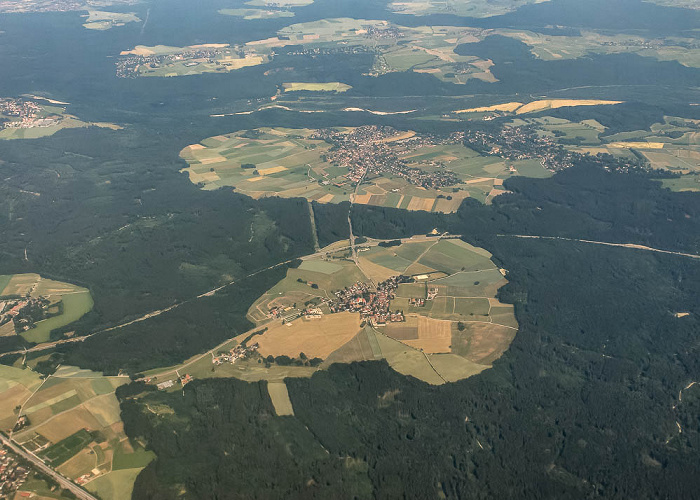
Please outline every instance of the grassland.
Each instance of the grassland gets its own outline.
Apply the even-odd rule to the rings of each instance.
[[[75,285],[43,278],[37,274],[29,274],[3,276],[0,280],[0,284],[6,283],[0,292],[0,296],[16,295],[47,298],[54,305],[59,305],[60,314],[38,322],[35,327],[20,334],[28,341],[37,343],[49,341],[51,330],[65,326],[77,320],[92,309],[93,301],[89,290]]]
[[[354,188],[347,178],[348,170],[324,161],[324,155],[331,146],[328,142],[310,138],[315,131],[311,129],[263,128],[212,137],[183,149],[179,154],[190,165],[184,170],[192,182],[207,190],[228,186],[255,198],[270,196],[301,197],[322,203],[338,203],[349,200]],[[535,178],[552,175],[537,162],[520,165],[492,156],[484,157],[460,144],[433,144],[411,147],[397,141],[392,143],[393,152],[411,168],[417,168],[429,173],[446,167],[459,177],[460,182],[445,189],[430,189],[413,185],[401,177],[385,174],[366,180],[353,197],[354,203],[388,207],[448,213],[456,211],[466,196],[486,203],[503,191],[503,181],[513,175],[524,174]],[[350,127],[337,130],[351,132]]]
[[[93,10],[89,10],[87,18],[83,26],[88,29],[101,31],[110,29],[114,27],[119,27],[131,22],[139,22],[142,20],[137,17],[135,13],[119,13]]]
[[[236,9],[220,9],[218,12],[223,15],[225,15],[242,18],[246,20],[255,20],[279,18],[294,17],[294,12],[289,10],[267,9],[243,8]]]
[[[86,490],[98,495],[102,499],[109,499],[118,500],[131,498],[134,483],[142,468],[117,470],[110,472],[95,479],[85,485]]]

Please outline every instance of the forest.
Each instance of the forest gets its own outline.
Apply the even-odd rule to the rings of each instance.
[[[306,379],[286,379],[296,417],[275,417],[263,384],[247,385],[237,381],[196,381],[185,388],[185,396],[151,393],[141,398],[123,398],[124,420],[131,438],[143,437],[159,457],[137,479],[134,498],[174,498],[182,486],[187,498],[310,498],[319,497],[350,498],[691,498],[700,486],[700,465],[695,451],[700,444],[699,387],[686,389],[679,404],[679,391],[700,377],[698,323],[700,288],[700,261],[691,258],[570,241],[514,238],[513,233],[632,242],[663,248],[696,252],[699,206],[694,196],[662,190],[658,182],[643,174],[617,174],[582,165],[545,180],[512,179],[506,186],[515,193],[498,198],[492,207],[465,203],[457,215],[443,216],[357,207],[358,234],[399,238],[439,226],[487,248],[507,271],[508,285],[501,290],[499,300],[515,304],[520,329],[510,349],[489,371],[461,382],[435,387],[396,373],[383,362],[337,364]],[[205,452],[221,458],[231,474],[191,467],[190,457]],[[245,446],[239,433],[229,431],[243,418],[266,446]],[[280,474],[266,481],[246,481],[263,463],[274,463]],[[152,400],[174,408],[173,416],[155,417],[143,407]],[[330,221],[344,213],[342,207],[317,205],[314,210]],[[170,432],[171,426],[190,429],[188,433]],[[293,453],[279,453],[280,446],[294,447]],[[329,451],[325,457],[317,453],[318,445]],[[348,486],[340,492],[331,488],[340,484]]]

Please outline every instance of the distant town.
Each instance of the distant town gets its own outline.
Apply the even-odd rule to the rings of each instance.
[[[429,171],[409,166],[400,156],[404,152],[422,147],[454,142],[452,138],[444,139],[426,135],[418,135],[412,132],[400,132],[390,127],[372,125],[358,127],[348,134],[332,129],[320,129],[310,138],[323,140],[333,145],[326,155],[326,161],[350,170],[346,177],[353,183],[360,182],[365,176],[386,174],[401,177],[411,184],[425,188],[435,189],[460,183],[459,177],[442,163],[436,162],[430,165],[436,169]]]
[[[639,166],[643,162],[631,160],[627,158],[619,158],[607,153],[599,153],[595,155],[585,154],[569,150],[556,142],[553,138],[539,135],[535,126],[506,126],[494,131],[477,130],[469,130],[461,135],[464,145],[484,155],[492,155],[511,160],[540,159],[542,166],[550,170],[555,171],[566,169],[581,161],[588,161],[615,170],[622,171]]]
[[[47,127],[56,125],[63,120],[63,116],[59,114],[46,113],[42,106],[33,101],[21,98],[0,98],[0,129],[7,128],[24,128]]]

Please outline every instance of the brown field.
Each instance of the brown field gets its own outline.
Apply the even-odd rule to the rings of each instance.
[[[421,350],[427,353],[449,353],[452,341],[452,321],[440,320],[419,316],[418,319],[418,339],[412,340],[404,340],[403,342],[410,346]]]
[[[2,295],[21,295],[23,296],[29,293],[40,278],[39,274],[28,273],[30,274],[21,274],[13,275],[6,287],[1,291]]]
[[[614,142],[607,145],[611,148],[625,149],[629,149],[633,148],[640,149],[663,149],[666,143],[658,142],[628,142]]]
[[[463,113],[473,113],[486,112],[497,111],[512,112],[523,106],[523,103],[517,102],[511,102],[497,105],[483,107],[479,107],[460,110],[454,112],[460,114]]]
[[[383,139],[379,142],[386,143],[390,143],[399,141],[410,138],[416,135],[416,131],[407,131],[402,133],[395,136],[389,138]]]
[[[501,356],[509,346],[516,334],[516,329],[487,323],[467,323],[466,328],[462,333],[456,330],[453,333],[453,352],[461,354],[469,360],[479,364],[490,364]]]
[[[409,203],[407,209],[413,211],[420,211],[418,210],[427,211],[431,211],[432,208],[435,202],[435,198],[423,198],[414,196]]]
[[[360,329],[360,319],[358,314],[348,313],[339,313],[331,315],[325,315],[320,319],[306,321],[300,318],[291,323],[291,326],[277,324],[271,327],[261,336],[256,338],[259,344],[259,352],[264,356],[271,355],[275,356],[286,355],[290,357],[297,357],[302,351],[309,358],[317,357],[325,359],[333,352],[352,339]]]
[[[563,107],[593,106],[600,105],[613,105],[622,103],[624,101],[594,100],[585,99],[581,100],[573,99],[548,99],[546,100],[539,100],[531,102],[517,109],[516,114],[522,114],[549,109],[555,109]]]
[[[283,166],[278,166],[274,167],[266,168],[262,169],[258,169],[259,174],[263,176],[281,172],[287,170],[287,168]]]

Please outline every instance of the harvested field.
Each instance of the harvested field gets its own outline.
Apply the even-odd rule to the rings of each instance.
[[[275,356],[286,355],[290,357],[298,357],[302,351],[309,358],[317,357],[325,359],[333,352],[352,339],[360,329],[360,320],[359,315],[350,313],[339,313],[331,315],[325,315],[320,319],[310,320],[296,319],[290,326],[279,324],[269,327],[265,333],[257,338],[260,345],[259,352],[264,356],[271,355]]]
[[[461,356],[453,354],[431,354],[427,356],[435,369],[447,382],[455,382],[478,374],[491,366],[489,365],[477,364]]]
[[[464,331],[462,333],[455,329],[453,337],[453,347],[452,351],[457,354],[462,355],[469,360],[479,364],[489,364],[499,358],[508,347],[512,341],[516,333],[516,329],[503,326],[486,323],[467,323]]]
[[[82,429],[97,430],[102,427],[91,413],[81,406],[79,406],[71,410],[60,414],[54,417],[49,421],[37,427],[32,427],[33,431],[37,432],[53,443],[57,443]]]
[[[334,363],[348,363],[358,361],[372,360],[376,359],[368,336],[367,329],[361,331],[349,341],[331,354],[326,359],[324,365],[328,366]]]
[[[418,339],[404,340],[403,342],[410,346],[427,353],[449,353],[452,339],[452,321],[439,320],[418,316]]]
[[[377,282],[386,280],[397,274],[398,272],[375,263],[365,257],[359,257],[358,260],[362,271],[367,274],[367,277]]]
[[[385,358],[392,368],[402,374],[411,376],[433,385],[439,385],[445,382],[435,371],[431,366],[424,354],[400,342],[380,334],[375,336]]]

